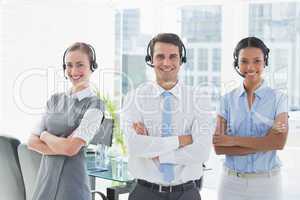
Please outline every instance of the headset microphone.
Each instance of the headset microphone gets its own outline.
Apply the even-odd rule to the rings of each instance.
[[[242,77],[245,78],[245,75],[241,73],[238,69],[239,68],[234,66],[235,71]]]

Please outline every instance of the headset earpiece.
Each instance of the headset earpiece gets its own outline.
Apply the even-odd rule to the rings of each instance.
[[[91,71],[94,72],[98,67],[98,65],[95,61],[92,66]]]
[[[63,57],[63,74],[66,80],[67,78],[67,76],[65,74],[66,67],[65,60],[66,55],[68,51],[68,50],[67,48],[64,52]]]
[[[151,62],[151,56],[147,55],[146,54],[145,61],[147,62]]]
[[[181,59],[181,63],[186,63],[187,61],[186,50],[185,46],[181,41],[182,48],[181,57],[182,55]]]
[[[234,53],[234,59],[233,66],[235,70],[240,76],[244,78],[246,76],[240,72],[238,63],[238,59],[235,55]]]
[[[65,72],[66,67],[65,58],[69,48],[65,50],[63,56],[63,69]]]
[[[238,58],[234,58],[233,66],[236,68],[239,68],[238,62]]]
[[[235,66],[233,67],[239,68],[238,61],[239,60],[235,59],[233,65]]]
[[[233,62],[233,67],[235,68],[239,68],[238,63],[238,59],[236,51],[237,52],[236,48],[235,50],[234,48],[233,57],[234,61]]]
[[[268,66],[268,62],[270,49],[268,48],[266,48],[266,50],[265,55],[266,53],[265,58],[265,66]]]
[[[93,56],[91,63],[91,67],[90,65],[91,69],[91,71],[94,72],[98,67],[98,65],[96,61],[96,53],[93,47],[94,46],[92,46],[88,44],[87,46],[89,47],[92,52]]]
[[[150,51],[150,47],[152,40],[148,43],[147,48],[147,50],[145,58],[145,61],[147,65],[153,68],[154,66],[152,63],[152,59],[150,53],[151,55]]]

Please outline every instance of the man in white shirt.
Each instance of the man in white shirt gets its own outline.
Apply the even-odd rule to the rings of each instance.
[[[124,101],[122,116],[122,128],[126,136],[129,153],[129,171],[137,181],[137,185],[129,196],[129,200],[151,200],[155,199],[190,200],[201,200],[199,191],[203,174],[202,164],[208,159],[211,145],[212,115],[210,108],[210,98],[208,94],[201,91],[203,88],[190,88],[178,80],[178,74],[182,63],[186,62],[186,51],[184,45],[181,40],[176,34],[168,33],[160,33],[148,43],[146,61],[147,65],[153,67],[156,77],[156,82],[147,82],[141,85],[136,89],[128,93]]]

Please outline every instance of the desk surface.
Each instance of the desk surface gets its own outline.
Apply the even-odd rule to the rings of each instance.
[[[87,170],[88,175],[91,176],[98,178],[101,178],[113,181],[124,182],[130,182],[134,180],[134,179],[130,174],[128,171],[128,163],[124,161],[121,161],[115,158],[111,157],[108,159],[108,163],[106,169],[107,170],[100,170],[94,169],[90,166],[95,163],[95,158],[94,154],[87,154],[86,156]],[[210,168],[206,168],[204,165],[204,172],[207,171],[211,170]]]
[[[131,176],[128,171],[127,162],[118,160],[114,158],[109,158],[109,159],[106,170],[101,170],[93,169],[90,167],[91,163],[95,162],[94,158],[95,159],[93,154],[86,156],[87,166],[87,172],[89,176],[92,176],[97,178],[101,178],[114,181],[123,182],[127,182],[135,180],[131,177]]]

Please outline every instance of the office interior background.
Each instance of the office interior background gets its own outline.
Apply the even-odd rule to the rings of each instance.
[[[22,142],[26,142],[31,130],[41,115],[46,101],[54,92],[65,91],[70,86],[63,76],[62,65],[62,56],[65,49],[74,42],[81,41],[89,43],[95,47],[99,69],[93,73],[93,87],[97,88],[101,94],[108,97],[120,108],[124,95],[145,80],[154,80],[153,69],[146,66],[144,59],[148,42],[155,34],[162,32],[174,32],[181,36],[187,48],[187,63],[182,66],[180,77],[185,83],[194,86],[210,86],[213,97],[213,102],[216,106],[221,95],[242,83],[242,79],[237,75],[232,66],[233,58],[232,54],[235,46],[241,38],[249,36],[256,36],[262,39],[271,50],[269,61],[269,66],[265,68],[265,79],[272,87],[280,89],[289,96],[289,117],[290,128],[288,141],[284,150],[279,152],[283,165],[285,200],[295,200],[300,198],[299,184],[300,176],[300,163],[296,156],[300,154],[300,0],[278,0],[154,0],[150,1],[132,0],[43,0],[0,0],[0,58],[1,62],[0,73],[0,133],[18,137]],[[205,173],[204,199],[214,200],[223,158],[222,156],[216,156],[213,151],[207,166],[213,169]]]

